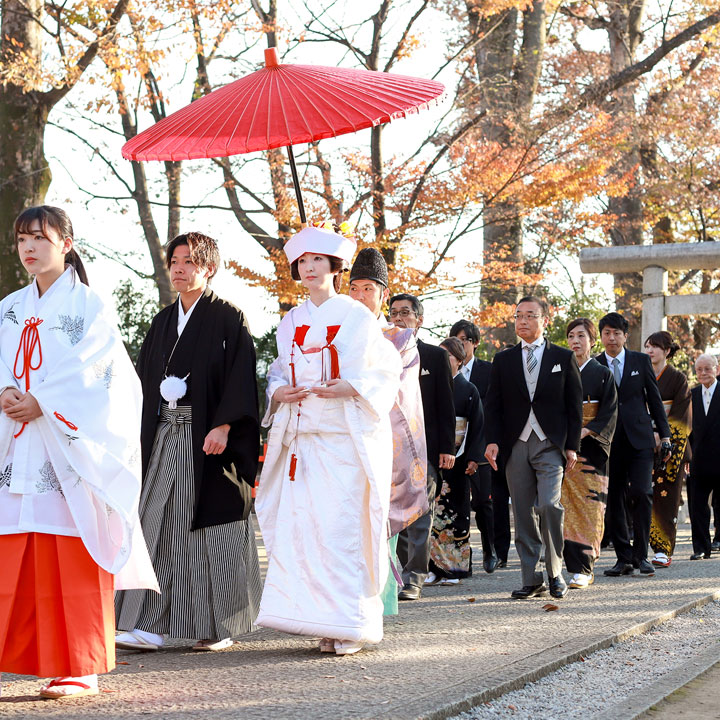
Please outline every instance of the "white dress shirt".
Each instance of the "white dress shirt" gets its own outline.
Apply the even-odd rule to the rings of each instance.
[[[702,386],[702,394],[705,413],[707,416],[712,398],[717,385],[717,381],[716,379],[710,387]]]
[[[615,359],[606,353],[605,354],[608,366],[614,375],[614,360],[617,359],[619,363],[619,372],[621,380],[623,376],[624,370],[624,365],[626,354],[625,348],[624,347]]]
[[[532,343],[522,342],[522,357],[523,371],[531,401],[534,399],[535,391],[543,354],[545,347],[545,340],[543,336]],[[520,440],[527,441],[533,431],[541,441],[547,438],[539,423],[532,408],[531,409],[527,421],[519,437]],[[538,360],[532,375],[529,371],[527,363],[529,353],[527,349],[530,346],[534,347],[533,355]]]
[[[466,380],[470,381],[470,378],[475,357],[472,357],[467,363],[460,368],[460,373],[464,376]]]

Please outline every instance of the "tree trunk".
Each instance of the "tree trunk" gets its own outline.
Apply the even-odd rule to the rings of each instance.
[[[27,284],[28,277],[20,262],[14,246],[14,220],[24,208],[43,203],[51,178],[51,174],[43,151],[44,135],[49,109],[42,95],[32,90],[26,92],[19,86],[8,83],[0,86],[0,194],[0,234],[2,245],[0,249],[0,292],[3,296]],[[17,47],[22,48],[39,66],[42,49],[40,25],[31,17],[33,13],[39,15],[43,5],[42,0],[5,0],[2,5],[2,14],[0,26],[0,58],[3,63],[11,63]]]
[[[629,128],[631,133],[626,142],[628,150],[610,172],[617,177],[628,178],[629,186],[625,195],[609,197],[607,213],[613,220],[609,232],[611,243],[616,246],[643,244],[643,201],[640,188],[639,177],[641,140],[637,133],[635,91],[636,83],[629,83],[616,92],[611,112],[618,122]],[[607,30],[609,41],[611,74],[619,73],[634,63],[636,50],[642,37],[640,28],[644,12],[645,0],[622,0],[610,4],[611,12]],[[624,314],[630,325],[629,348],[638,351],[644,339],[639,334],[642,313],[641,298],[642,277],[640,273],[615,273],[613,277],[617,311]]]

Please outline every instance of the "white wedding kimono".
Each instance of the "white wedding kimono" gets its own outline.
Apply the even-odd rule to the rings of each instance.
[[[383,638],[381,593],[388,575],[387,529],[393,454],[389,414],[398,392],[402,363],[393,345],[385,339],[375,317],[363,304],[338,294],[317,307],[308,300],[284,316],[277,332],[278,356],[268,374],[268,412],[262,424],[272,423],[266,456],[256,498],[256,511],[268,556],[268,569],[257,624],[292,633],[374,644]],[[332,341],[339,357],[339,377],[349,382],[359,394],[354,398],[322,399],[312,394],[299,405],[269,402],[278,387],[291,384],[291,360],[295,365],[296,385],[313,387],[330,378],[331,354],[327,340],[338,329]],[[292,351],[296,328],[307,326],[303,342]],[[292,454],[298,456],[294,480],[289,479]]]
[[[39,533],[80,537],[94,562],[115,576],[116,589],[158,587],[137,517],[141,479],[139,446],[141,395],[139,382],[114,321],[100,298],[69,269],[40,297],[36,282],[7,296],[0,304],[0,391],[8,387],[31,392],[44,414],[23,426],[0,412],[0,519],[0,534]]]

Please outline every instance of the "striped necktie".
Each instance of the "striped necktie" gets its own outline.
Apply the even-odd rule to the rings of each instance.
[[[527,366],[528,372],[532,375],[534,370],[537,366],[538,362],[537,358],[534,356],[534,352],[537,348],[533,345],[526,346],[527,352]]]
[[[621,381],[620,366],[620,362],[618,358],[613,358],[612,362],[613,368],[613,373],[616,386],[620,387]]]

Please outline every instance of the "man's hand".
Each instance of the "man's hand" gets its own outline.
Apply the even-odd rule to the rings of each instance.
[[[580,436],[581,440],[591,434],[591,432],[588,428],[584,427],[581,430],[581,434]]]
[[[449,454],[441,453],[439,457],[439,469],[452,469],[454,465],[455,461],[455,455]]]
[[[309,388],[303,387],[302,386],[296,387],[289,385],[285,385],[277,388],[272,397],[272,402],[285,403],[289,403],[300,402],[308,396],[310,391]]]
[[[310,387],[309,391],[321,398],[346,398],[358,396],[359,394],[355,389],[348,381],[340,379],[331,379],[323,386]]]
[[[3,408],[7,416],[16,422],[27,423],[41,416],[42,411],[36,399],[29,392],[21,396],[19,400],[9,407],[7,409]]]
[[[575,465],[577,461],[577,455],[576,451],[572,450],[566,450],[566,470],[571,470]]]
[[[654,432],[655,449],[658,450],[660,449],[661,441],[659,434],[656,432]]]
[[[661,452],[664,450],[662,457],[663,462],[667,462],[670,458],[672,453],[672,449],[671,438],[667,437],[662,439],[660,444],[661,448]]]
[[[203,446],[203,450],[207,455],[222,454],[226,448],[230,426],[229,424],[225,424],[212,429],[207,435]]]
[[[7,410],[17,404],[22,399],[23,395],[18,389],[11,387],[7,387],[0,395],[0,409],[7,414]]]
[[[472,475],[477,471],[478,467],[478,463],[477,463],[473,461],[468,461],[467,467],[465,473],[467,475]]]
[[[486,446],[485,457],[488,461],[493,470],[497,471],[498,468],[497,463],[497,459],[499,451],[498,445],[494,443],[491,443]]]

